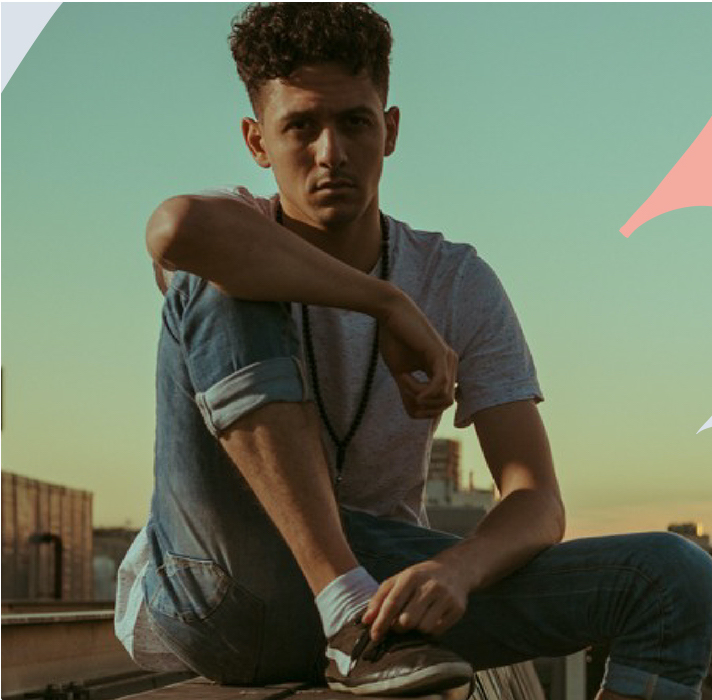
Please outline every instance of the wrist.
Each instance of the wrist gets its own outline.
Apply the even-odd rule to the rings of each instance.
[[[401,290],[390,282],[384,280],[369,278],[372,283],[369,290],[369,297],[366,312],[381,323],[387,322],[390,317],[398,313],[407,297]]]
[[[441,552],[434,557],[434,560],[446,568],[457,581],[461,589],[469,593],[474,591],[482,586],[482,577],[476,562],[476,558],[472,557],[469,551],[469,540],[462,540],[462,541]]]

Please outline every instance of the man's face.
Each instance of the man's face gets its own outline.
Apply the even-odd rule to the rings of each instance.
[[[243,133],[257,164],[273,169],[283,207],[288,216],[320,229],[336,228],[355,222],[378,206],[378,188],[384,157],[394,151],[399,117],[397,108],[393,107],[384,114],[384,106],[375,86],[366,74],[352,75],[335,63],[300,67],[288,79],[273,79],[263,86],[260,96],[260,121],[243,120]]]

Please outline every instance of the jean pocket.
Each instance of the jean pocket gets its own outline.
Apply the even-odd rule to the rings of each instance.
[[[149,612],[171,651],[196,672],[220,683],[248,683],[254,680],[262,651],[265,607],[263,601],[238,584],[215,562],[167,553],[160,568],[149,567],[144,585]]]
[[[156,570],[157,578],[155,588],[149,599],[149,609],[188,622],[207,619],[223,600],[230,586],[231,580],[221,567],[212,561],[176,555],[167,553],[162,566]]]

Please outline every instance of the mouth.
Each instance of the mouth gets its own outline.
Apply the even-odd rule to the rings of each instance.
[[[337,179],[323,180],[316,184],[315,191],[340,191],[349,189],[353,189],[357,186],[351,180],[344,178],[335,178]]]

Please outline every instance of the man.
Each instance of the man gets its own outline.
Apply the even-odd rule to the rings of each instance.
[[[158,207],[148,223],[147,240],[165,298],[157,375],[156,485],[148,524],[122,565],[116,630],[138,662],[156,668],[181,664],[220,682],[245,684],[323,678],[324,650],[328,685],[359,694],[425,693],[465,682],[475,669],[506,664],[536,656],[572,653],[595,641],[612,640],[611,660],[599,698],[696,698],[709,661],[712,626],[712,561],[683,539],[665,534],[614,537],[563,543],[564,513],[545,431],[535,405],[542,397],[526,343],[508,299],[491,270],[469,246],[447,243],[440,235],[418,231],[379,212],[378,190],[384,159],[395,151],[400,114],[387,104],[390,31],[385,20],[361,3],[281,3],[251,7],[232,25],[231,48],[257,117],[242,120],[244,139],[257,165],[272,169],[280,194],[268,201],[241,190],[171,198]],[[458,427],[473,424],[502,500],[465,540],[427,530],[422,499],[430,442],[440,414],[456,398]]]

